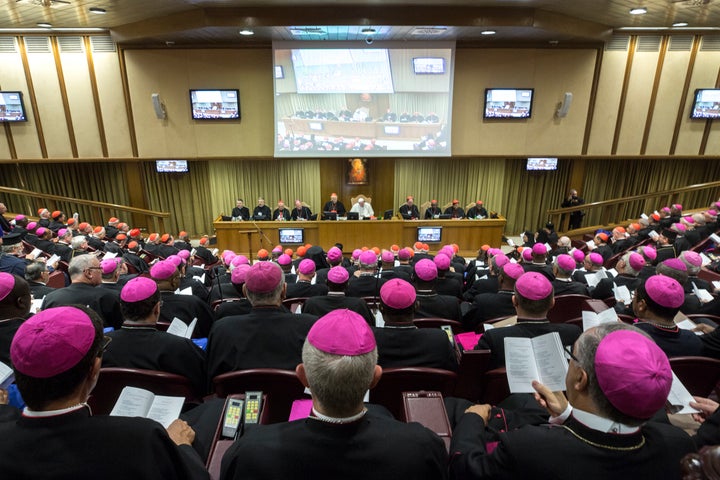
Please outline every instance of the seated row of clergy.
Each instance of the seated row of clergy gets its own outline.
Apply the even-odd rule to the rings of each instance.
[[[720,442],[717,403],[702,398],[692,404],[702,412],[697,418],[707,419],[694,438],[668,423],[663,409],[673,380],[667,357],[649,337],[634,327],[619,323],[602,325],[581,335],[573,346],[566,382],[566,393],[553,392],[538,382],[533,382],[535,402],[528,395],[515,395],[496,407],[447,398],[446,406],[453,429],[449,458],[440,438],[420,425],[399,423],[377,408],[363,404],[362,397],[381,377],[376,334],[358,314],[348,310],[336,310],[316,321],[303,340],[301,358],[296,367],[298,377],[313,393],[313,409],[308,419],[250,429],[232,445],[224,457],[220,479],[302,477],[365,479],[368,468],[383,479],[400,471],[414,478],[486,478],[500,471],[504,478],[546,477],[603,479],[611,475],[621,478],[679,478],[681,457],[701,446]],[[198,450],[196,431],[180,419],[165,430],[154,421],[139,418],[92,416],[85,403],[97,380],[105,348],[113,344],[103,337],[101,320],[85,307],[58,307],[41,312],[20,327],[11,345],[12,362],[20,390],[28,404],[23,416],[6,405],[0,405],[0,436],[11,440],[0,443],[0,467],[10,477],[93,478],[102,470],[105,478],[209,478]],[[274,267],[270,265],[257,268],[263,284]],[[43,455],[29,455],[37,445],[43,445]],[[134,461],[117,462],[118,454]],[[540,276],[530,273],[534,281],[547,281]],[[486,442],[498,442],[489,450]]]

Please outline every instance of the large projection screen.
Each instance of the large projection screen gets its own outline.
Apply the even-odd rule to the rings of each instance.
[[[386,157],[451,156],[452,95],[455,42],[374,42],[371,46],[354,42],[302,42],[273,42],[274,71],[282,66],[283,78],[274,78],[275,157],[346,157],[360,154],[364,157]],[[432,75],[417,70],[418,63],[424,60],[435,65],[444,65],[433,70]]]

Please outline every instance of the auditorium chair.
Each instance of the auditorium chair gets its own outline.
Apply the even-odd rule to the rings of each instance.
[[[210,307],[213,312],[215,312],[221,304],[226,303],[230,303],[245,300],[244,298],[238,298],[240,297],[236,298],[227,298],[216,300],[211,303]]]
[[[440,328],[446,325],[451,327],[454,335],[459,333],[463,333],[464,331],[462,324],[458,321],[454,320],[436,317],[428,317],[424,318],[417,318],[413,319],[414,325],[418,328]]]
[[[359,194],[351,198],[351,206],[350,208],[357,203],[358,198],[363,198],[366,204],[367,203],[368,203],[372,205],[372,198],[363,194]],[[373,209],[374,211],[374,206]],[[350,210],[349,208],[348,211]]]
[[[475,203],[474,201],[469,203],[463,207],[465,212],[466,212],[471,208],[475,207],[476,205],[476,201]]]
[[[457,379],[457,374],[451,371],[433,368],[419,367],[384,368],[379,382],[370,392],[369,402],[383,405],[398,419],[403,419],[403,401],[402,392],[415,391],[437,391],[446,396],[451,395],[454,391]]]
[[[549,310],[547,315],[548,319],[551,323],[563,323],[568,320],[575,318],[581,315],[585,301],[591,299],[588,296],[575,294],[571,294],[556,296],[554,306]]]
[[[692,356],[669,357],[670,365],[673,371],[691,394],[695,396],[707,397],[715,390],[717,385],[720,380],[720,360],[708,357]]]
[[[715,315],[698,313],[699,314],[691,314],[685,315],[688,319],[692,320],[694,323],[698,323],[700,321],[701,323],[706,323],[708,322],[701,322],[702,320],[708,320],[717,324],[720,325],[720,316]]]
[[[284,299],[282,303],[284,307],[285,307],[293,313],[297,312],[298,307],[302,308],[308,297],[298,297],[294,298]]]
[[[491,353],[489,349],[483,350],[466,350],[462,352],[454,396],[466,399],[475,402],[479,402],[482,397],[483,391],[483,378],[490,365]]]
[[[65,274],[61,271],[55,271],[50,274],[47,282],[47,286],[53,288],[61,288],[65,287]]]
[[[506,367],[500,367],[492,370],[486,371],[483,377],[481,403],[485,404],[496,405],[508,397],[510,393],[506,370]]]
[[[304,393],[305,388],[297,377],[295,371],[278,369],[258,368],[224,373],[213,378],[214,393],[220,397],[225,397],[229,395],[243,393],[247,391],[262,391],[267,397],[264,407],[267,417],[267,423],[274,423],[287,421],[291,410],[292,402],[297,399],[310,398]]]
[[[152,370],[110,367],[108,368],[101,368],[97,383],[90,396],[88,402],[94,414],[106,415],[110,413],[124,387],[129,386],[145,389],[150,391],[157,395],[184,397],[186,403],[197,404],[202,403],[202,392],[197,392],[188,378],[177,374]]]

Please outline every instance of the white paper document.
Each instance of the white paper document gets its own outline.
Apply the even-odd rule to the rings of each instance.
[[[11,367],[4,363],[0,361],[0,388],[6,389],[15,381],[14,373]]]
[[[596,247],[596,245],[593,240],[588,240],[586,243],[587,246],[589,250],[594,250]]]
[[[127,386],[122,391],[110,415],[115,416],[138,417],[150,418],[157,421],[166,428],[175,420],[179,418],[185,399],[184,397],[178,397],[154,395],[151,391]]]
[[[692,288],[693,292],[701,303],[706,303],[710,302],[714,300],[714,298],[706,289],[702,289],[698,288],[694,282],[690,282],[692,283]]]
[[[117,257],[117,253],[113,252],[105,252],[103,259],[112,259]]]
[[[695,400],[673,371],[673,380],[670,392],[669,391],[667,402],[669,404],[671,413],[682,414],[700,413],[699,411],[691,407],[688,403]]]
[[[617,285],[613,287],[614,296],[617,301],[622,303],[629,306],[632,302],[631,294],[627,286],[621,285]]]
[[[175,316],[167,330],[167,334],[168,333],[185,338],[191,338],[197,323],[197,318],[194,318],[190,324],[187,324],[180,319]]]
[[[46,262],[47,265],[51,266],[56,265],[59,260],[60,262],[61,257],[55,254],[53,254]]]
[[[720,236],[716,235],[718,234],[712,233],[709,238],[717,245],[718,244],[720,244]]]
[[[533,338],[506,337],[504,340],[507,377],[511,393],[533,393],[532,381],[536,380],[548,387],[552,391],[565,391],[565,379],[568,365],[558,332],[553,332]]]
[[[652,230],[651,229],[648,233],[649,237],[654,240],[658,240],[656,239],[660,236],[659,235],[656,231]]]
[[[591,328],[596,327],[602,324],[617,322],[618,320],[617,314],[613,308],[609,308],[599,313],[588,311],[582,311],[582,317],[583,331],[587,331]]]

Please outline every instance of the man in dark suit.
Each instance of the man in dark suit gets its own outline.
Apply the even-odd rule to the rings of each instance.
[[[459,201],[456,199],[454,199],[451,206],[447,208],[444,212],[445,215],[450,215],[454,219],[458,218],[460,219],[465,218],[465,214],[463,208],[459,206]]]
[[[98,287],[102,280],[102,270],[99,259],[93,255],[81,255],[72,259],[69,265],[68,273],[72,282],[70,286],[54,290],[46,295],[42,304],[42,309],[78,304],[87,306],[100,315],[106,327],[120,328],[123,320],[119,310],[119,292],[108,289]]]
[[[338,201],[338,197],[336,193],[331,193],[330,201],[325,204],[323,208],[323,212],[333,212],[337,214],[337,216],[345,216],[346,209],[342,202]]]
[[[434,199],[431,202],[430,207],[426,209],[425,213],[424,214],[424,219],[431,219],[439,217],[442,213],[442,211],[438,206],[438,201]]]
[[[312,284],[312,280],[315,276],[316,267],[314,261],[310,259],[303,259],[298,266],[298,277],[295,283],[287,285],[286,294],[287,298],[304,298],[316,296],[323,296],[328,293],[328,289],[326,285],[316,283]]]
[[[241,199],[236,199],[236,205],[231,212],[231,216],[233,220],[245,221],[249,220],[250,214],[249,209],[244,205],[244,201]]]
[[[428,259],[423,259],[414,265],[414,285],[417,291],[417,300],[418,304],[415,313],[415,318],[421,318],[436,317],[454,320],[460,320],[460,310],[458,298],[454,296],[438,294],[435,290],[435,285],[437,278],[437,268],[434,262]]]
[[[285,297],[286,287],[281,269],[274,262],[258,262],[247,271],[243,289],[253,308],[249,314],[238,316],[229,316],[218,320],[212,329],[208,338],[208,378],[211,379],[220,374],[236,370],[256,368],[274,368],[292,370],[302,361],[301,352],[303,343],[312,325],[318,317],[312,315],[291,313],[282,307],[282,302]]]
[[[462,318],[463,327],[467,331],[473,331],[477,330],[478,325],[488,320],[515,315],[516,311],[512,299],[514,292],[515,281],[524,273],[523,267],[516,263],[507,262],[500,268],[497,276],[499,287],[497,292],[488,292],[482,293],[476,296],[470,309]]]
[[[418,328],[412,323],[416,306],[416,293],[414,287],[409,283],[400,279],[391,279],[382,286],[380,293],[381,302],[380,307],[383,316],[384,326],[373,330],[378,346],[378,364],[384,368],[397,367],[426,367],[457,371],[458,367],[458,353],[444,331],[438,328]]]
[[[409,220],[416,219],[420,219],[420,214],[417,205],[414,204],[414,200],[413,196],[408,196],[406,199],[406,203],[402,205],[399,209],[399,213],[402,215],[403,219]]]
[[[489,215],[487,210],[484,208],[482,200],[477,200],[476,205],[470,208],[467,212],[467,218],[472,219],[481,219],[488,218]]]
[[[17,330],[29,315],[32,301],[31,294],[28,283],[19,276],[1,272],[0,275],[0,361],[9,366],[11,365],[10,356],[10,348],[12,340]]]
[[[361,253],[359,257],[359,269],[353,275],[350,280],[347,293],[349,296],[362,297],[377,296],[382,285],[384,284],[385,280],[378,277],[376,272],[377,268],[377,256],[371,249]]]
[[[551,283],[555,278],[552,267],[547,264],[547,249],[545,245],[541,243],[536,243],[531,247],[532,255],[532,261],[529,263],[523,263],[523,267],[527,273],[532,271],[537,272],[545,276]]]
[[[312,213],[309,207],[303,205],[300,200],[295,200],[295,207],[292,212],[290,218],[295,221],[300,220],[304,221],[311,219]]]
[[[37,261],[29,264],[25,270],[25,279],[28,283],[34,299],[41,299],[49,293],[56,290],[46,285],[49,278],[49,272],[45,263]]]
[[[272,216],[272,220],[277,221],[288,221],[291,219],[291,215],[290,211],[286,208],[283,200],[279,200],[276,208],[273,212]]]
[[[393,478],[401,471],[404,477],[419,480],[441,480],[447,478],[447,455],[441,439],[419,424],[399,422],[386,413],[382,415],[375,409],[368,409],[363,403],[363,395],[379,381],[383,369],[377,365],[377,347],[372,331],[360,315],[349,310],[336,310],[322,317],[310,330],[302,348],[302,363],[295,368],[300,381],[311,390],[313,399],[312,411],[309,418],[250,429],[230,447],[223,459],[220,478],[224,480],[238,480],[250,477],[280,479],[284,478],[329,479]]]
[[[535,399],[550,415],[550,426],[545,416],[537,415],[537,423],[501,433],[494,438],[499,442],[492,453],[487,452],[485,440],[490,432],[485,428],[490,422],[491,405],[477,405],[467,408],[453,429],[450,469],[455,478],[471,479],[498,476],[508,479],[544,478],[597,480],[611,478],[680,478],[680,459],[697,448],[686,432],[666,422],[649,420],[664,407],[672,382],[672,372],[666,356],[652,340],[632,326],[617,322],[602,325],[584,333],[575,345],[566,376],[567,397],[561,392],[552,392],[545,386],[534,380]],[[542,412],[535,404],[533,412]]]
[[[581,282],[573,280],[572,275],[576,267],[575,261],[570,255],[562,254],[556,257],[552,266],[554,277],[552,284],[555,296],[573,294],[589,296],[587,285]]]
[[[547,317],[547,312],[554,306],[554,297],[552,284],[546,277],[536,272],[527,272],[516,280],[513,299],[518,319],[515,325],[489,330],[481,338],[476,346],[478,350],[491,349],[491,368],[497,368],[505,365],[505,356],[504,337],[515,337],[532,338],[552,332],[558,332],[564,346],[573,345],[582,332],[578,325],[550,323]]]
[[[266,221],[271,219],[272,217],[270,209],[265,203],[264,198],[260,197],[257,205],[254,209],[252,218],[255,220],[259,220]]]

